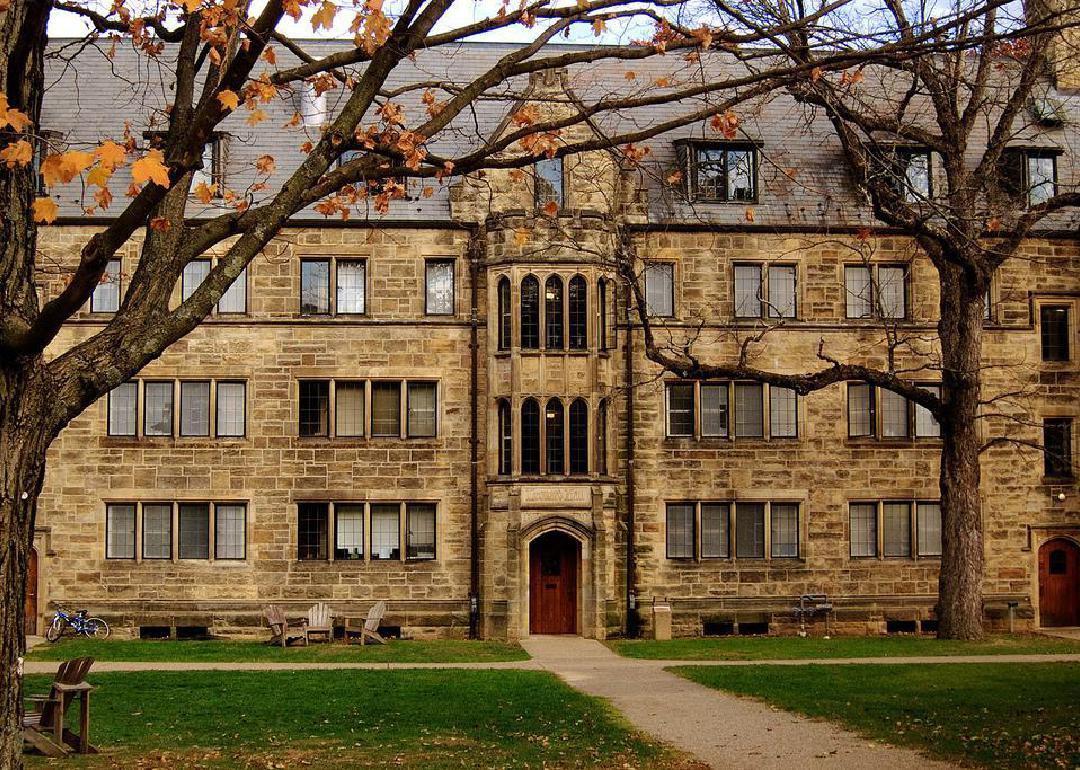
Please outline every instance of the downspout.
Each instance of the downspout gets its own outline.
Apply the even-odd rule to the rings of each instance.
[[[627,638],[636,638],[638,633],[637,597],[636,588],[635,529],[635,451],[634,428],[634,396],[633,327],[630,321],[631,289],[627,284],[625,295],[626,321],[626,330],[624,347],[626,402],[625,445],[626,458],[625,475],[626,497],[626,613],[625,634]]]
[[[480,581],[480,544],[478,498],[479,491],[478,400],[479,367],[478,362],[478,329],[479,325],[478,292],[479,263],[482,249],[481,239],[483,232],[480,227],[470,228],[468,250],[470,285],[470,480],[470,578],[469,601],[469,639],[479,639]]]

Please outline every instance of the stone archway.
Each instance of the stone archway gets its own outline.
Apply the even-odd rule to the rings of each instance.
[[[589,526],[569,517],[551,516],[535,522],[520,533],[519,616],[516,623],[520,636],[545,633],[576,634],[589,637],[602,635],[596,627],[598,614],[594,572],[594,534]],[[547,597],[537,596],[537,591],[549,591]]]
[[[1041,627],[1067,627],[1080,625],[1080,547],[1071,539],[1057,537],[1044,542],[1038,551],[1039,608],[1039,619]]]

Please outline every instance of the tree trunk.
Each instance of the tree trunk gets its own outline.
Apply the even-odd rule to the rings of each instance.
[[[51,437],[41,427],[45,421],[44,405],[48,391],[40,376],[44,369],[39,358],[25,367],[0,369],[0,546],[0,699],[0,770],[22,769],[22,684],[18,672],[18,661],[24,647],[25,621],[24,614],[28,560],[32,544],[36,503],[43,482],[46,450]]]
[[[977,419],[980,395],[981,338],[985,289],[976,285],[956,266],[943,268],[955,274],[942,276],[939,330],[943,368],[942,377],[945,412],[942,421],[942,451],[939,482],[941,495],[942,547],[938,602],[939,638],[978,640],[983,634],[982,586],[984,574],[984,542],[980,500],[980,459]]]

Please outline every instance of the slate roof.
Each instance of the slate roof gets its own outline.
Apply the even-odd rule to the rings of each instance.
[[[848,181],[832,130],[822,118],[785,96],[738,107],[743,134],[761,145],[759,200],[752,205],[756,226],[851,226],[871,223],[873,218]],[[167,54],[156,61],[119,44],[111,58],[105,55],[107,42],[83,51],[72,65],[57,57],[47,59],[47,88],[41,128],[62,133],[62,141],[73,148],[120,135],[127,120],[136,137],[163,124],[161,110],[171,101],[172,75]],[[633,64],[611,59],[569,69],[566,80],[575,94],[587,103],[597,96],[656,90],[656,80],[672,77],[683,84],[711,71],[739,72],[745,68],[726,54],[703,55],[701,63],[686,62],[682,55],[655,57]],[[269,117],[256,127],[246,125],[242,108],[220,127],[230,135],[227,169],[230,187],[241,188],[253,173],[255,158],[268,153],[276,159],[278,182],[303,156],[299,147],[316,129],[283,128],[299,106],[299,93],[263,106]],[[660,181],[676,164],[674,141],[692,137],[717,139],[717,134],[705,125],[693,125],[649,140],[652,153],[647,176],[650,222],[699,222],[745,225],[747,204],[687,204]],[[515,44],[467,43],[418,52],[414,61],[405,61],[392,73],[386,88],[395,88],[418,80],[460,83],[487,70],[496,59],[519,47]],[[494,133],[525,84],[521,79],[496,91],[493,98],[480,101],[432,144],[433,150],[453,156]],[[1076,187],[1080,182],[1075,156],[1080,143],[1080,95],[1052,94],[1064,103],[1067,120],[1062,127],[1027,127],[1016,137],[1017,144],[1058,148],[1065,153],[1058,160],[1059,185]],[[397,221],[450,221],[448,186],[436,185],[433,197],[394,203],[385,217],[370,211],[369,219]],[[604,130],[627,130],[670,118],[676,109],[670,103],[606,117]],[[79,180],[59,191],[62,217],[83,217]],[[307,41],[302,44],[312,55],[323,55],[348,45],[340,41]],[[1070,211],[1045,222],[1052,229],[1075,228],[1080,222],[1080,213]],[[418,92],[399,100],[414,120],[424,114]],[[121,170],[112,186],[119,206],[130,179]],[[327,94],[327,106],[332,115],[344,97],[341,88]],[[297,218],[323,221],[322,215],[308,209]],[[278,66],[289,66],[289,55],[278,46]],[[64,51],[67,40],[54,40],[53,51]],[[699,99],[685,103],[689,109],[700,108],[706,101]],[[212,207],[201,213],[193,203],[192,215],[216,213]],[[584,46],[559,46],[560,51],[581,50]],[[862,88],[885,88],[867,81]],[[630,69],[636,73],[632,82],[625,75]]]

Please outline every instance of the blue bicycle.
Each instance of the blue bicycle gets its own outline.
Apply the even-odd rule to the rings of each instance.
[[[80,634],[90,638],[104,639],[109,636],[110,630],[107,624],[103,619],[95,617],[88,617],[87,610],[80,610],[72,613],[60,608],[55,613],[52,624],[46,632],[45,637],[49,642],[57,642],[69,627],[76,636]]]

